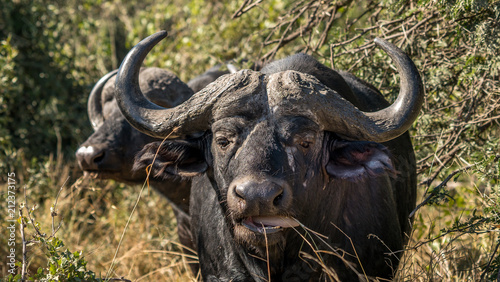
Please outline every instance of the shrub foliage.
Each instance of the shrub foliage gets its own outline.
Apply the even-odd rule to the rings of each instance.
[[[159,44],[146,59],[145,65],[169,68],[186,81],[216,64],[232,60],[242,68],[258,65],[298,52],[308,52],[328,66],[349,71],[377,86],[392,101],[398,92],[398,79],[392,63],[386,54],[373,44],[374,37],[385,38],[400,47],[414,60],[424,79],[426,98],[421,116],[411,130],[418,161],[417,168],[422,198],[420,207],[426,211],[415,211],[415,233],[409,247],[417,257],[422,245],[430,246],[426,255],[437,260],[437,264],[414,259],[415,264],[427,264],[419,274],[426,280],[471,277],[475,280],[497,278],[500,262],[498,233],[500,205],[499,195],[500,137],[500,0],[422,0],[304,1],[276,0],[214,1],[208,0],[174,1],[26,0],[0,0],[0,160],[0,180],[10,171],[21,171],[19,180],[38,190],[31,195],[41,196],[39,204],[44,205],[43,199],[58,181],[47,177],[44,168],[53,166],[54,154],[60,163],[64,155],[69,163],[77,146],[92,132],[86,114],[86,99],[93,84],[104,74],[117,68],[128,50],[143,38],[161,29],[169,30],[170,37]],[[458,247],[454,244],[467,236],[489,236],[489,243],[474,245],[468,254],[480,252],[463,265],[452,267],[444,276],[436,267],[445,265],[441,260]],[[401,278],[412,280],[417,276],[402,271]],[[439,219],[446,223],[437,226],[432,222]],[[74,259],[78,253],[65,253]]]

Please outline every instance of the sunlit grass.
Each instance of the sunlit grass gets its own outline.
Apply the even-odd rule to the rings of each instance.
[[[71,251],[82,251],[85,258],[88,263],[87,268],[104,278],[109,270],[109,277],[122,277],[134,281],[194,281],[200,278],[191,274],[189,264],[197,261],[196,257],[183,254],[177,237],[175,217],[167,201],[155,192],[146,187],[134,213],[130,215],[141,190],[141,186],[129,186],[110,181],[101,181],[77,178],[78,172],[69,165],[60,162],[52,159],[37,171],[28,169],[22,176],[27,178],[20,181],[27,184],[28,206],[36,205],[35,217],[45,232],[50,232],[52,224],[51,207],[60,188],[62,187],[56,208],[55,223],[63,222],[57,235]],[[481,186],[475,185],[479,182],[471,176],[469,181],[451,182],[448,186],[454,199],[440,205],[422,207],[415,216],[414,229],[406,251],[402,258],[396,280],[401,281],[479,281],[486,265],[496,244],[497,234],[494,230],[480,234],[457,232],[445,234],[443,230],[451,227],[455,221],[469,217],[475,208],[482,206],[489,200],[489,190]],[[35,244],[28,249],[28,274],[34,274],[38,268],[47,266],[43,248]],[[324,238],[309,229],[303,240],[312,248],[316,249],[316,241]],[[316,257],[303,257],[321,263],[321,253],[332,255],[332,250],[318,250]],[[121,246],[113,263],[114,256],[127,221],[130,221]],[[18,193],[18,201],[22,201],[24,196]],[[335,273],[326,273],[330,278],[334,278]],[[27,233],[34,232],[27,227]],[[62,186],[69,179],[69,183]]]
[[[141,187],[124,185],[111,181],[101,181],[86,179],[78,179],[72,176],[69,184],[63,186],[56,207],[55,223],[63,222],[56,236],[64,242],[66,248],[72,251],[82,251],[85,258],[88,263],[87,268],[95,272],[98,277],[104,278],[111,266],[122,233],[129,218],[130,222],[115,260],[109,277],[124,277],[130,280],[155,281],[184,281],[195,280],[189,270],[189,263],[195,262],[196,258],[184,255],[178,242],[175,217],[167,201],[155,192],[145,189],[134,214],[130,217],[132,209],[139,196]],[[50,209],[53,204],[59,189],[70,175],[78,175],[69,165],[65,165],[52,161],[46,168],[36,171],[27,169],[22,175],[26,178],[19,181],[26,185],[27,203],[29,207],[36,206],[34,214],[43,232],[51,233],[52,218]],[[28,274],[33,275],[39,267],[46,267],[45,249],[40,243],[28,247]],[[24,200],[23,191],[19,190],[17,196],[18,203]],[[28,225],[27,230],[28,237],[34,232]],[[19,246],[16,250],[18,261],[21,256]],[[6,187],[2,184],[1,191],[6,191]],[[16,243],[21,246],[20,238]],[[57,181],[58,174],[62,181]],[[44,183],[39,186],[35,182]],[[6,231],[2,229],[2,237]],[[50,185],[55,185],[49,190]]]
[[[474,232],[457,231],[452,233],[447,231],[452,228],[454,222],[467,220],[472,214],[475,209],[481,210],[489,199],[494,196],[490,194],[492,190],[484,190],[476,188],[474,176],[466,181],[449,183],[448,187],[453,198],[440,205],[422,207],[416,215],[412,236],[402,260],[396,280],[407,281],[480,281],[489,280],[484,268],[491,256],[498,239],[498,231],[481,228]]]

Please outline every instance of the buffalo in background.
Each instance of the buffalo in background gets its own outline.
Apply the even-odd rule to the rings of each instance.
[[[203,279],[209,281],[287,281],[291,279],[313,281],[329,279],[351,281],[366,276],[390,279],[397,267],[411,224],[408,216],[415,206],[416,188],[415,157],[407,130],[418,116],[424,95],[421,79],[412,61],[398,48],[380,39],[375,42],[389,54],[395,63],[401,78],[400,95],[391,106],[375,87],[346,72],[337,72],[322,65],[310,56],[299,54],[271,64],[260,72],[245,70],[221,77],[176,107],[166,108],[150,103],[140,89],[139,68],[150,49],[166,36],[166,32],[160,32],[142,41],[129,52],[118,72],[115,91],[119,107],[128,121],[140,131],[156,138],[169,138],[162,146],[157,142],[147,145],[141,154],[147,156],[159,151],[153,170],[155,174],[166,179],[189,178],[192,182],[189,209],[191,231],[198,255]],[[136,165],[142,167],[151,163],[152,158],[138,157]]]
[[[146,178],[145,169],[133,169],[134,157],[141,157],[140,152],[146,144],[161,140],[142,133],[133,128],[125,119],[118,108],[114,95],[117,69],[102,77],[96,84],[92,90],[88,100],[88,113],[94,132],[80,147],[76,153],[77,161],[85,176],[90,176],[102,179],[112,179],[129,184],[138,185],[143,184]],[[163,107],[172,107],[180,104],[211,82],[230,71],[221,70],[221,66],[216,66],[186,83],[182,82],[176,75],[166,70],[158,68],[144,68],[140,70],[141,89],[149,100]],[[178,178],[166,180],[151,175],[149,180],[152,187],[170,202],[177,220],[179,238],[182,244],[193,249],[191,238],[189,222],[189,208],[190,180]],[[227,68],[234,71],[235,67],[228,63]],[[148,152],[144,152],[148,155],[141,158],[149,158]],[[192,268],[196,272],[196,264]]]

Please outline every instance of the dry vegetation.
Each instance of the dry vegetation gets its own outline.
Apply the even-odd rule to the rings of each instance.
[[[28,210],[34,210],[31,215],[34,222],[38,222],[40,231],[49,240],[55,230],[55,236],[63,241],[65,245],[61,250],[82,251],[87,262],[87,269],[96,273],[98,278],[125,278],[130,280],[155,281],[180,281],[195,280],[188,270],[188,264],[197,259],[183,254],[177,238],[175,218],[169,204],[155,192],[149,191],[147,187],[134,187],[117,184],[113,181],[101,181],[80,178],[75,180],[74,176],[79,174],[69,166],[55,160],[47,162],[47,167],[32,177],[48,179],[54,187],[50,195],[43,196],[39,194],[43,188],[36,186],[36,180],[26,187],[26,205],[28,209],[24,211],[24,216],[28,216]],[[28,274],[34,275],[39,267],[47,267],[47,244],[43,243],[32,225],[28,223],[26,229],[26,240],[38,241],[27,245]],[[18,195],[19,201],[25,201],[24,195]],[[54,216],[50,211],[55,203]],[[67,182],[72,178],[73,184]]]
[[[78,172],[68,166],[54,160],[47,163],[47,167],[34,177],[49,179],[54,188],[61,187],[43,198],[37,190],[44,187],[27,186],[27,207],[35,206],[34,220],[40,223],[40,228],[44,233],[51,234],[53,219],[56,227],[62,222],[61,228],[57,231],[56,236],[63,240],[66,248],[73,251],[82,251],[87,262],[87,269],[92,271],[102,278],[123,278],[133,281],[189,281],[198,280],[190,273],[188,264],[197,258],[183,256],[178,242],[175,228],[175,218],[169,205],[156,193],[144,187],[120,185],[112,181],[99,181],[79,178],[71,185],[65,182]],[[448,230],[456,220],[469,218],[477,206],[491,205],[488,188],[475,186],[477,180],[473,174],[454,183],[452,179],[448,185],[454,199],[441,205],[425,206],[416,213],[414,230],[401,264],[397,277],[397,281],[480,281],[486,275],[484,266],[492,259],[492,251],[497,243],[497,232],[457,230],[453,231]],[[34,274],[39,267],[45,267],[47,261],[45,244],[39,243],[30,245],[27,251],[28,273]],[[26,227],[28,239],[35,234],[33,226]],[[57,200],[55,219],[51,216],[51,205]]]
[[[377,86],[390,99],[397,93],[397,78],[388,58],[372,44],[375,35],[388,39],[402,48],[414,59],[424,78],[427,96],[422,114],[411,131],[418,161],[420,208],[415,212],[414,229],[397,275],[397,281],[475,281],[496,279],[500,265],[499,245],[500,217],[499,177],[500,155],[500,80],[499,1],[412,1],[402,2],[380,1],[257,1],[234,4],[209,3],[194,1],[177,12],[173,5],[145,3],[153,7],[149,13],[112,3],[97,5],[79,11],[86,14],[87,20],[65,20],[66,25],[83,24],[82,32],[92,36],[70,39],[64,37],[64,29],[58,26],[62,39],[79,46],[89,38],[88,49],[62,47],[60,64],[65,64],[64,56],[89,59],[91,64],[81,59],[70,71],[79,85],[86,80],[87,87],[101,75],[117,65],[121,53],[138,40],[161,28],[175,29],[170,45],[162,45],[165,52],[152,54],[150,63],[177,70],[183,79],[192,77],[194,68],[233,58],[266,61],[300,51],[311,53],[327,65],[351,71]],[[33,213],[42,231],[50,236],[52,227],[51,206],[57,197],[55,227],[62,223],[56,234],[70,251],[83,251],[87,269],[96,273],[98,277],[111,277],[147,281],[178,281],[197,280],[187,271],[188,264],[197,259],[183,256],[176,237],[174,216],[166,201],[146,187],[128,186],[110,181],[81,180],[73,162],[62,157],[72,155],[62,148],[68,133],[62,126],[52,137],[57,157],[33,159],[33,154],[26,156],[34,145],[5,146],[18,132],[5,132],[0,127],[0,148],[5,149],[0,162],[0,171],[16,171],[19,188],[26,187],[27,207],[36,207]],[[33,276],[39,267],[47,267],[47,249],[42,242],[28,247],[28,273]],[[8,49],[10,41],[2,41],[3,77],[11,79],[17,51]],[[14,84],[0,84],[7,92],[2,98],[9,103],[9,93],[24,93]],[[82,130],[72,136],[81,142],[90,131]],[[29,224],[26,229],[29,241],[36,232]],[[3,238],[0,247],[1,256],[8,252]],[[162,21],[158,11],[169,10],[166,20]],[[5,198],[6,185],[0,184],[1,200]],[[149,25],[140,25],[141,18],[152,18]],[[18,203],[25,200],[22,188],[17,195]],[[112,44],[99,38],[112,38],[121,44]],[[28,129],[23,132],[29,136],[30,126],[19,123],[19,127]],[[5,265],[1,263],[0,274],[6,274]],[[102,15],[103,19],[96,20],[91,14]],[[48,133],[32,130],[40,137]],[[95,28],[104,21],[104,30]],[[205,46],[209,39],[213,41],[213,46]],[[239,35],[238,24],[245,27]],[[0,124],[9,123],[0,116]],[[84,108],[85,98],[78,101]],[[184,23],[182,17],[193,18]],[[7,218],[2,208],[0,216]],[[100,50],[97,45],[107,46]]]

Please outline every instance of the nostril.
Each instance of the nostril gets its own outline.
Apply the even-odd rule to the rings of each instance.
[[[283,193],[282,191],[279,195],[274,198],[273,203],[274,206],[279,206],[281,202],[281,201],[283,198]]]
[[[104,158],[105,154],[105,152],[103,151],[97,154],[93,157],[92,161],[97,164],[98,163],[102,162]]]

